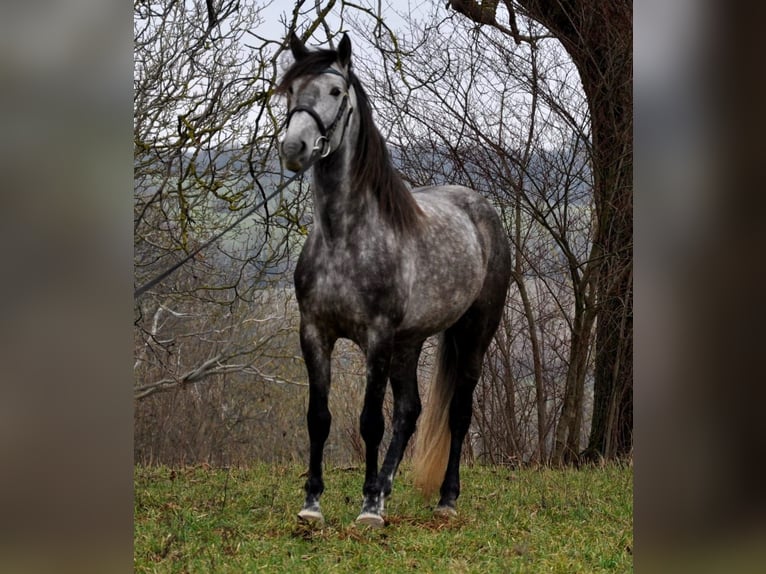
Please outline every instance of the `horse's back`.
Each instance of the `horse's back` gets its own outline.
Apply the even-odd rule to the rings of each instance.
[[[505,238],[504,229],[496,210],[486,198],[471,188],[459,185],[443,185],[439,186],[429,186],[413,188],[412,193],[421,209],[428,209],[429,205],[440,204],[448,204],[469,216],[474,225],[481,226],[491,226],[493,231],[502,232],[502,238]]]
[[[471,188],[458,185],[442,185],[421,187],[412,189],[413,196],[425,214],[434,211],[434,206],[441,206],[436,210],[445,210],[444,206],[470,221],[477,233],[486,259],[493,265],[510,265],[510,250],[505,229],[495,208],[486,198]]]

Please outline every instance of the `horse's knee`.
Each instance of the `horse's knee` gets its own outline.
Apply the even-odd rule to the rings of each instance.
[[[423,409],[419,400],[416,402],[411,404],[401,410],[401,422],[403,429],[407,435],[411,435],[415,431],[418,419]]]
[[[329,410],[326,406],[313,405],[308,409],[307,416],[307,423],[309,435],[311,439],[325,440],[329,434],[332,420],[332,416]]]
[[[382,439],[384,432],[385,424],[382,411],[380,412],[372,412],[368,409],[364,409],[360,417],[360,432],[363,439],[366,443],[379,444]]]

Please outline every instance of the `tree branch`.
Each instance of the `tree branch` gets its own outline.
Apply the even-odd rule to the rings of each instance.
[[[499,0],[484,0],[482,3],[477,0],[449,0],[448,7],[465,16],[480,25],[488,25],[493,27],[505,34],[512,37],[517,45],[524,42],[534,45],[539,39],[550,38],[554,36],[548,35],[532,36],[520,34],[515,16],[515,11],[511,0],[503,0],[505,5],[509,12],[509,19],[510,29],[498,22],[496,15]]]

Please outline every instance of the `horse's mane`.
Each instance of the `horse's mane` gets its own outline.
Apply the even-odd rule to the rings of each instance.
[[[380,216],[399,232],[407,233],[417,229],[420,225],[422,212],[403,180],[394,168],[385,141],[373,121],[371,105],[368,96],[353,71],[349,71],[349,83],[355,89],[360,126],[352,160],[351,171],[352,185],[358,189],[369,188],[378,199]],[[295,62],[286,72],[276,89],[277,93],[284,93],[290,84],[300,77],[317,75],[337,61],[339,56],[335,50],[318,50],[309,52],[306,56]]]

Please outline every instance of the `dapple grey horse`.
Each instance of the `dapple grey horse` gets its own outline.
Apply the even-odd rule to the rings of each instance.
[[[305,502],[298,519],[323,525],[320,497],[324,489],[322,470],[323,450],[332,421],[328,405],[331,379],[331,353],[338,337],[354,341],[366,354],[366,391],[359,425],[366,449],[366,471],[361,512],[356,522],[373,526],[384,526],[384,500],[391,494],[393,480],[421,411],[416,369],[423,344],[427,337],[441,333],[437,363],[416,447],[416,484],[428,494],[440,485],[440,498],[434,513],[451,517],[460,491],[459,468],[461,450],[472,416],[472,395],[480,375],[483,357],[500,322],[510,278],[510,251],[505,230],[493,206],[474,190],[454,185],[423,187],[411,191],[394,169],[383,138],[373,122],[370,101],[352,69],[350,40],[345,33],[336,50],[310,50],[293,33],[289,42],[295,62],[284,74],[277,91],[287,96],[288,114],[280,149],[285,167],[297,171],[313,165],[314,222],[293,274],[300,313],[300,342],[309,377],[308,431],[311,442]],[[377,456],[384,431],[383,400],[390,380],[394,402],[392,438],[380,470]]]

